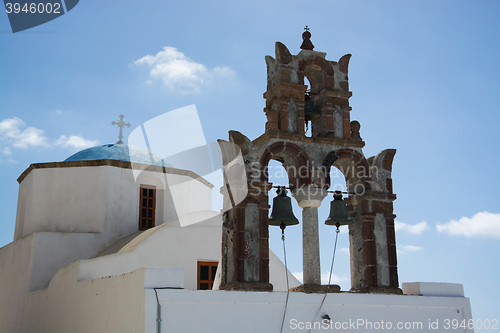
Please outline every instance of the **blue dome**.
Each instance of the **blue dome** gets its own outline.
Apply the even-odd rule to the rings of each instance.
[[[158,156],[154,154],[150,154],[148,150],[142,148],[131,146],[124,144],[109,144],[85,149],[74,154],[65,160],[66,161],[102,160],[101,159],[117,160],[129,162],[169,167],[173,167],[173,166],[165,162]]]

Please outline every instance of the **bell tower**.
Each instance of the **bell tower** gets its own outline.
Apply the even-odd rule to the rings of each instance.
[[[351,292],[401,293],[398,280],[393,207],[396,196],[392,190],[392,163],[396,149],[387,149],[372,157],[366,159],[362,150],[365,144],[360,135],[360,122],[351,120],[349,101],[348,68],[351,54],[344,55],[337,61],[326,60],[326,53],[315,51],[311,39],[307,26],[302,36],[301,52],[293,56],[284,44],[277,42],[275,46],[275,57],[266,56],[267,72],[267,91],[263,94],[266,102],[264,110],[267,120],[264,134],[252,141],[238,131],[229,131],[229,141],[239,147],[245,164],[225,167],[226,180],[229,174],[240,173],[246,176],[246,181],[242,181],[240,189],[224,187],[222,191],[226,202],[230,202],[231,190],[240,191],[245,185],[249,192],[242,202],[235,205],[224,214],[223,226],[221,277],[221,289],[252,290],[272,290],[269,280],[269,248],[268,244],[269,208],[268,192],[273,186],[268,180],[268,164],[271,159],[281,162],[288,174],[290,191],[302,209],[303,253],[304,284],[299,290],[310,292],[322,292],[318,222],[318,210],[330,188],[330,167],[335,167],[343,173],[349,195],[346,199],[349,215],[353,222],[349,227],[351,282]],[[230,161],[234,153],[224,141],[219,140],[225,161]],[[311,126],[311,136],[306,136],[306,125]],[[310,87],[304,83],[305,77],[309,81]]]
[[[302,51],[293,57],[285,44],[277,42],[275,48],[276,58],[266,55],[267,71],[267,91],[263,94],[266,101],[265,113],[267,117],[266,132],[276,130],[289,133],[305,134],[306,121],[311,120],[312,137],[322,137],[351,139],[350,111],[349,100],[352,94],[349,90],[348,81],[348,67],[351,54],[344,55],[338,62],[325,60],[326,53],[313,50],[314,46],[310,40],[312,34],[306,30],[303,34]],[[312,119],[307,119],[305,107],[306,101],[308,106],[312,106],[316,112]],[[304,83],[306,77],[310,83],[310,91]]]

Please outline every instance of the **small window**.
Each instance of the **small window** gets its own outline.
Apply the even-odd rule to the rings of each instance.
[[[198,290],[210,290],[212,289],[216,274],[218,263],[217,261],[211,262],[213,261],[198,261],[198,268],[197,273],[198,275],[197,280]]]
[[[156,196],[156,187],[151,185],[140,185],[140,194],[139,205],[140,203],[139,212],[139,230],[144,230],[152,228],[155,226],[155,218]]]

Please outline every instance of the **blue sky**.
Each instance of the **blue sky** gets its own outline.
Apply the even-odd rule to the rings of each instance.
[[[299,52],[303,27],[310,26],[315,50],[326,52],[328,60],[338,60],[343,54],[352,54],[349,71],[352,110],[350,118],[360,121],[365,156],[369,157],[386,148],[397,148],[393,169],[394,192],[399,196],[394,205],[398,223],[397,238],[400,282],[428,281],[462,283],[471,302],[474,319],[500,319],[500,288],[498,284],[500,244],[499,146],[500,104],[500,2],[491,0],[469,1],[226,1],[106,1],[82,0],[72,11],[48,23],[13,35],[6,14],[0,16],[0,175],[1,193],[0,246],[10,243],[13,237],[18,191],[17,177],[32,163],[64,160],[73,153],[89,146],[117,142],[118,130],[110,124],[122,113],[133,128],[163,113],[192,104],[196,105],[207,143],[226,138],[228,130],[238,130],[253,140],[263,133],[266,119],[263,112],[266,83],[265,55],[274,55],[275,41],[282,41],[294,55]],[[345,229],[339,236],[339,246],[334,273],[343,290],[349,288],[348,238]],[[287,230],[288,261],[293,272],[302,271],[300,226]],[[334,237],[332,228],[320,226],[322,271],[328,272]],[[271,230],[271,249],[280,256],[282,251],[278,230]],[[329,196],[320,209],[320,221],[328,216]]]

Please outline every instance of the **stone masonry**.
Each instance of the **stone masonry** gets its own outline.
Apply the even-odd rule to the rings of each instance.
[[[360,135],[360,122],[350,120],[351,109],[349,105],[348,66],[351,55],[344,55],[338,62],[325,60],[326,53],[314,51],[311,44],[296,55],[292,55],[284,44],[276,42],[275,58],[266,55],[267,71],[267,91],[263,94],[267,104],[264,109],[267,119],[264,134],[252,141],[238,131],[229,131],[229,142],[240,148],[239,152],[232,151],[224,140],[219,140],[223,153],[226,177],[231,173],[238,173],[242,175],[240,186],[223,187],[222,191],[226,203],[230,204],[233,191],[249,190],[244,200],[227,211],[224,216],[223,227],[221,274],[221,289],[244,290],[272,290],[269,280],[269,266],[268,225],[269,207],[268,193],[272,185],[268,180],[268,164],[271,159],[281,162],[288,174],[290,190],[303,209],[303,221],[304,253],[304,285],[319,285],[320,281],[317,209],[330,187],[330,167],[334,166],[341,171],[345,178],[349,196],[346,200],[350,216],[354,222],[349,228],[351,279],[351,292],[375,292],[400,293],[398,278],[394,224],[393,201],[397,198],[392,189],[392,163],[396,149],[387,149],[372,157],[366,159],[362,151],[365,144]],[[304,114],[305,96],[308,86],[304,82],[306,77],[310,84],[310,95],[316,108],[322,115],[311,123],[311,138],[305,135],[306,122]],[[227,165],[235,153],[242,153],[244,165]]]

